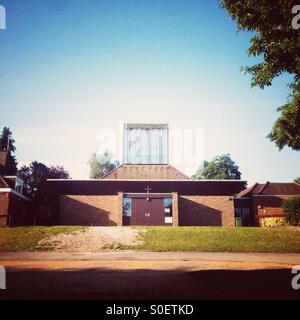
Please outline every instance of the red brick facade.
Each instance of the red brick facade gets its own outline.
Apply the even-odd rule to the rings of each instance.
[[[165,222],[169,212],[172,214],[172,226],[234,226],[234,204],[231,197],[245,188],[245,181],[235,180],[197,180],[185,179],[178,170],[168,165],[124,165],[109,174],[104,179],[86,180],[47,180],[48,190],[56,194],[54,198],[58,199],[59,207],[56,211],[59,215],[58,223],[64,225],[89,225],[118,226],[123,224],[123,192],[129,198],[134,199],[140,197],[146,199],[149,191],[150,196],[162,198],[172,198],[172,211],[168,211],[169,208],[159,206],[155,209],[151,206],[151,214],[145,208],[137,209],[137,201],[131,201],[131,210],[134,206],[134,216],[152,215],[155,210],[155,217],[163,217]],[[143,219],[132,223],[142,225],[156,222]],[[129,225],[132,217],[128,212],[124,219],[124,225]],[[156,223],[162,225],[160,221]]]
[[[256,226],[257,225],[259,225],[259,220],[260,218],[269,217],[284,217],[284,213],[282,207],[283,204],[285,200],[293,196],[253,196],[252,201],[252,208]]]
[[[60,208],[59,225],[73,225],[114,226],[121,225],[122,215],[118,196],[116,195],[89,196],[83,195],[70,195],[66,196],[60,196]]]
[[[0,196],[0,226],[3,226],[7,224],[7,217],[9,201],[8,194],[1,193]]]
[[[59,224],[64,225],[78,225],[111,226],[118,226],[122,225],[122,192],[118,196],[114,195],[82,196],[83,195],[63,196],[60,197],[60,213]],[[234,214],[233,201],[227,196],[180,196],[176,193],[173,193],[173,226],[234,226]]]
[[[5,173],[5,169],[7,161],[7,151],[4,151],[0,150],[0,176],[4,174]]]
[[[23,225],[32,225],[34,218],[31,205],[31,202],[27,201],[24,199],[10,192],[8,193],[0,193],[0,225],[20,226]]]
[[[179,225],[182,226],[234,226],[234,205],[232,200],[227,196],[179,196]]]

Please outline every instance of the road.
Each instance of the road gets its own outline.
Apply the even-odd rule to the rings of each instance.
[[[100,253],[66,253],[62,252],[0,253],[0,265],[5,266],[7,273],[7,290],[0,290],[0,299],[168,299],[289,299],[300,299],[300,290],[294,290],[291,285],[292,276],[291,269],[294,265],[300,265],[300,254],[221,253],[181,252],[151,252],[129,251],[105,251]]]

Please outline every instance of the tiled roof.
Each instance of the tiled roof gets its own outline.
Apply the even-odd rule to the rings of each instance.
[[[300,185],[296,183],[277,183],[265,182],[267,183],[263,184],[256,183],[238,194],[237,197],[248,197],[252,195],[296,195],[300,194]]]
[[[137,179],[155,179],[176,180],[180,180],[184,179],[185,180],[190,179],[189,177],[170,165],[154,165],[144,164],[142,165],[124,164],[113,170],[101,179],[128,179],[132,180]]]

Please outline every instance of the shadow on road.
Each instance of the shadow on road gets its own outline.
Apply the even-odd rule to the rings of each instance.
[[[241,271],[231,270],[204,270],[200,271],[140,269],[128,270],[115,270],[99,268],[95,269],[65,270],[9,269],[7,273],[7,290],[0,291],[0,299],[135,299],[139,300],[150,299],[267,299],[300,299],[300,291],[293,290],[291,286],[292,275],[290,269],[274,269]]]

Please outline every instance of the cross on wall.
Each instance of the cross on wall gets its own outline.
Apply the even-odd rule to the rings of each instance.
[[[143,189],[148,193],[153,189],[148,186],[145,188]]]

